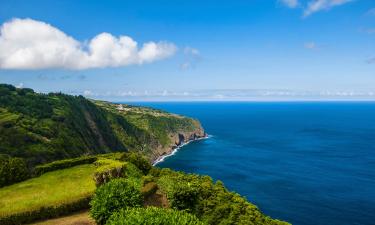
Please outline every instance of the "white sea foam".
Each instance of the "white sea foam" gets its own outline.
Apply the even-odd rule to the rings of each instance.
[[[192,142],[195,141],[211,138],[213,136],[211,135],[207,135],[207,136],[199,138],[192,140],[190,140],[177,146],[171,153],[161,156],[157,159],[154,161],[152,165],[154,166],[164,161],[164,159],[168,158],[169,157],[174,155],[179,149]]]

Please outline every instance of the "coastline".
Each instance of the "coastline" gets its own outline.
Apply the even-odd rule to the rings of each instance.
[[[162,162],[167,158],[171,156],[172,156],[177,153],[179,149],[187,145],[192,142],[201,140],[210,138],[211,136],[205,133],[206,134],[202,137],[198,137],[194,139],[191,139],[186,142],[182,142],[182,143],[174,147],[170,153],[166,154],[163,155],[158,157],[157,159],[152,162],[152,166],[156,166],[158,164]]]

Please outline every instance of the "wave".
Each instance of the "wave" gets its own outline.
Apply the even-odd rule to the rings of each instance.
[[[162,162],[167,158],[174,155],[175,154],[176,154],[179,149],[185,146],[194,141],[197,141],[210,138],[214,136],[210,135],[206,135],[208,136],[198,138],[191,140],[190,140],[179,145],[174,149],[173,150],[171,153],[161,156],[157,159],[154,161],[152,165],[154,166]]]

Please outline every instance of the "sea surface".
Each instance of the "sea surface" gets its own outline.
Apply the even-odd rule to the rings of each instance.
[[[237,103],[216,103],[202,102],[200,103],[136,103],[199,119],[211,138],[194,142],[181,148],[177,153],[157,165],[187,172],[209,175],[224,182],[227,188],[239,193],[255,204],[267,215],[299,225],[338,225],[351,224],[366,225],[375,224],[375,102],[329,102]]]

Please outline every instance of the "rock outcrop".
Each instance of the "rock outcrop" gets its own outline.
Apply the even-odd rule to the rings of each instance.
[[[207,137],[207,135],[204,130],[200,123],[196,120],[196,128],[192,131],[180,131],[176,133],[170,133],[169,136],[170,140],[170,144],[166,146],[162,146],[160,145],[153,151],[153,155],[151,157],[151,161],[154,162],[159,159],[159,158],[172,153],[175,149],[184,144],[193,141],[201,139]]]

